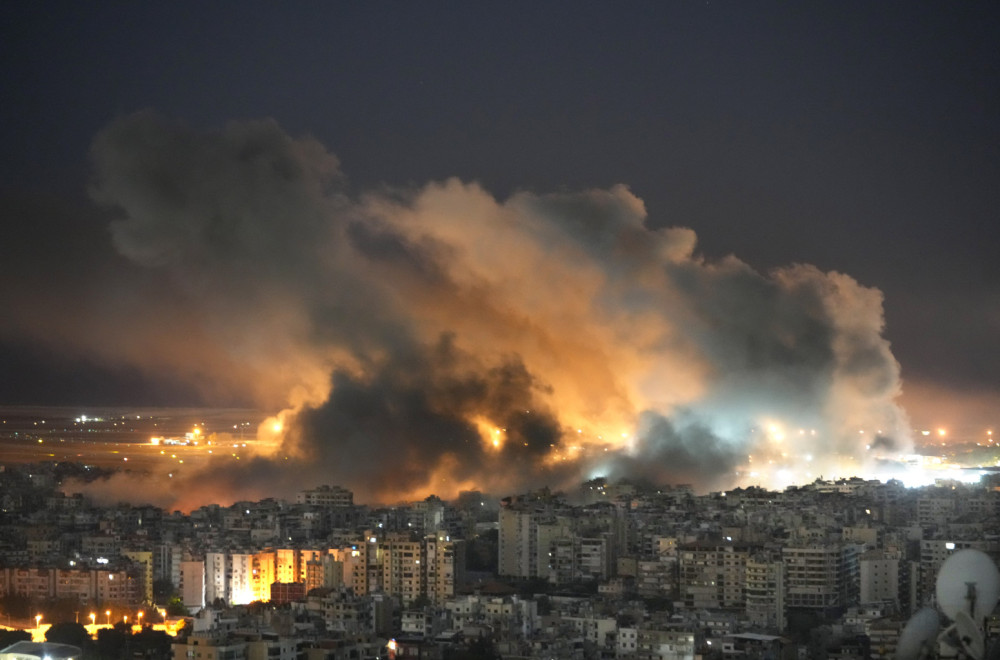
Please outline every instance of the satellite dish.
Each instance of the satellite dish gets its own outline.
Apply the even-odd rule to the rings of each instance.
[[[933,649],[940,626],[940,620],[937,611],[931,607],[924,607],[914,614],[907,623],[899,637],[896,650],[896,660],[918,660],[923,657],[927,657],[929,651]]]
[[[1000,596],[1000,571],[993,560],[983,552],[972,549],[963,549],[949,556],[943,564],[938,574],[936,584],[937,604],[947,617],[957,621],[957,614],[961,611],[967,613],[974,622],[982,622],[993,610]]]
[[[985,651],[985,643],[983,633],[973,619],[965,611],[961,610],[956,615],[954,628],[959,641],[962,647],[972,658],[979,659],[983,658]]]

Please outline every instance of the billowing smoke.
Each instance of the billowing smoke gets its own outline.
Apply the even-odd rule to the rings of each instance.
[[[208,392],[234,392],[281,413],[284,428],[272,457],[256,461],[256,479],[290,488],[324,482],[345,485],[364,497],[385,499],[434,493],[448,497],[467,487],[501,493],[544,484],[560,487],[595,475],[691,483],[702,488],[788,481],[864,471],[877,454],[909,445],[906,420],[897,404],[899,369],[883,336],[882,294],[844,275],[797,264],[762,275],[732,255],[715,259],[699,255],[691,228],[651,228],[643,203],[625,187],[550,194],[518,192],[500,201],[478,185],[453,179],[416,188],[351,192],[337,160],[313,139],[289,137],[272,121],[236,122],[207,134],[144,112],[115,122],[95,138],[93,199],[118,213],[110,232],[116,249],[155,282],[156,299],[130,307],[129,314],[161,306],[173,331],[153,330],[148,322],[112,317],[130,330],[117,358],[131,365],[168,372]],[[211,475],[234,475],[244,468],[215,462]],[[192,474],[187,486],[211,480]]]

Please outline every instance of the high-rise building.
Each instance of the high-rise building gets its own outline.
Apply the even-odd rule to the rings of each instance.
[[[228,595],[226,599],[227,603],[231,605],[251,603],[254,599],[254,556],[249,553],[233,553],[228,556],[229,574]]]
[[[180,545],[173,543],[166,543],[156,546],[153,556],[153,580],[169,580],[172,585],[176,588],[180,586],[180,565],[183,558],[183,551]]]
[[[279,548],[274,551],[275,559],[275,582],[284,583],[290,583],[299,581],[300,576],[299,565],[300,554],[297,550],[288,548]]]
[[[230,565],[228,552],[207,552],[205,556],[205,601],[210,604],[219,599],[224,600],[228,604],[233,604],[230,598]]]
[[[687,607],[712,609],[717,608],[744,607],[745,572],[748,553],[748,546],[741,544],[725,543],[721,544],[705,543],[692,543],[683,546],[678,550],[679,562],[679,577],[678,582],[681,598]]]
[[[251,574],[252,601],[268,601],[270,597],[270,585],[276,581],[276,553],[272,550],[266,550],[254,553]]]
[[[302,504],[306,504],[324,507],[348,507],[353,506],[353,492],[338,486],[323,485],[316,488],[300,491],[296,496],[296,502]]]
[[[752,625],[779,631],[784,630],[787,625],[785,611],[785,567],[779,557],[763,554],[747,559],[745,571],[745,592],[747,616]]]
[[[544,504],[537,505],[531,502],[507,504],[501,507],[499,517],[499,536],[498,540],[499,560],[499,575],[526,578],[549,578],[551,567],[550,554],[553,543],[558,539],[571,536],[572,530],[568,521],[557,515],[552,508]]]
[[[817,609],[846,606],[857,604],[858,592],[858,557],[862,546],[846,543],[830,545],[810,545],[794,547],[787,546],[782,549],[782,558],[785,565],[786,595],[786,607]]]
[[[42,567],[14,567],[0,568],[0,596],[15,594],[41,602],[54,599],[73,599],[81,603],[94,602],[100,606],[109,605],[136,606],[142,601],[141,568],[133,563],[99,568],[87,567],[58,568]]]
[[[878,550],[871,550],[861,555],[859,559],[859,604],[865,604],[883,602],[893,602],[898,608],[899,604],[900,580],[900,560],[898,556],[891,556],[886,552]]]
[[[439,605],[456,594],[456,589],[465,582],[465,544],[463,540],[452,539],[442,531],[424,537],[425,566],[426,580],[425,593],[433,604]]]
[[[137,577],[141,594],[141,601],[149,603],[153,602],[153,551],[125,550],[120,555],[129,559],[140,569],[140,573]]]
[[[405,606],[410,604],[423,595],[433,603],[440,603],[455,593],[456,586],[462,583],[464,567],[464,543],[459,540],[452,540],[444,530],[420,538],[416,535],[394,534],[377,541],[379,555],[381,563],[381,590],[398,599]]]
[[[420,540],[405,535],[393,534],[383,540],[378,540],[382,554],[382,591],[398,598],[405,607],[426,591],[423,582],[424,573],[421,563],[424,557]]]
[[[548,578],[550,582],[557,584],[583,580],[606,580],[612,576],[612,543],[610,538],[606,535],[598,538],[582,538],[578,536],[566,536],[555,539],[549,544],[549,571]]]
[[[181,581],[180,588],[182,601],[185,607],[193,610],[203,608],[205,604],[205,564],[204,560],[181,561]]]

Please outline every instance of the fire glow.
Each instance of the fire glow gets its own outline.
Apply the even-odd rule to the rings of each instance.
[[[520,192],[499,200],[478,185],[453,179],[410,189],[349,194],[336,158],[312,138],[292,138],[271,121],[235,122],[215,133],[202,133],[144,112],[112,123],[94,140],[95,198],[118,213],[110,229],[117,250],[138,267],[165,273],[173,296],[198,313],[178,315],[188,327],[168,335],[158,332],[124,355],[134,364],[156,368],[146,355],[171,355],[174,374],[211,390],[236,392],[278,413],[257,428],[257,460],[248,448],[239,467],[214,461],[202,473],[171,480],[177,490],[204,484],[241,484],[240,468],[289,490],[309,482],[339,483],[374,501],[435,494],[451,497],[464,487],[499,492],[548,484],[558,487],[597,474],[724,488],[743,483],[769,485],[838,474],[872,474],[911,452],[910,426],[896,400],[900,391],[899,368],[883,335],[882,295],[844,274],[797,264],[761,274],[732,255],[714,259],[698,253],[695,231],[649,219],[644,203],[625,186],[548,194]]]

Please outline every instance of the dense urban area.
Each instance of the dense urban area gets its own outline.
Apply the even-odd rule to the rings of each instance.
[[[202,507],[188,514],[135,505],[98,506],[80,494],[62,492],[64,480],[100,479],[110,471],[71,462],[4,465],[0,482],[0,600],[5,627],[0,648],[19,639],[75,642],[87,657],[324,659],[373,658],[550,658],[647,660],[691,658],[890,658],[907,619],[932,597],[937,572],[951,552],[974,547],[995,558],[1000,554],[997,477],[987,476],[976,486],[947,481],[918,489],[863,479],[816,482],[776,492],[753,488],[697,495],[685,486],[654,488],[595,479],[566,494],[542,491],[496,499],[471,491],[448,503],[436,497],[382,509],[355,503],[352,492],[334,485],[301,490],[293,502],[274,499]]]

